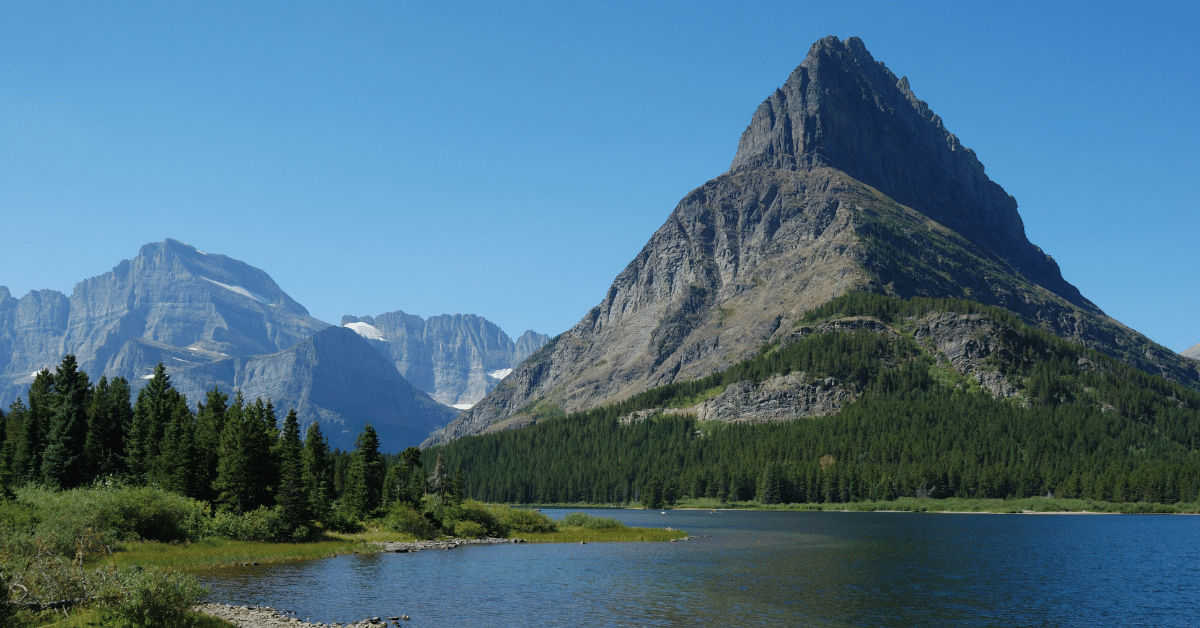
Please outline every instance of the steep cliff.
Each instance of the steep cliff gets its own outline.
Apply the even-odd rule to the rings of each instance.
[[[468,407],[482,399],[520,362],[547,342],[548,336],[528,330],[515,342],[495,324],[477,315],[463,314],[433,316],[427,319],[400,311],[396,311],[375,316],[342,316],[342,325],[354,330],[385,356],[408,381],[444,404]]]
[[[982,166],[908,85],[870,55],[860,40],[829,38],[814,43],[806,59],[753,115],[729,171],[687,194],[634,260],[617,277],[602,300],[580,322],[527,359],[498,388],[428,441],[427,445],[618,400],[656,386],[706,375],[749,356],[763,343],[787,334],[803,313],[846,292],[861,290],[903,297],[924,296],[964,298],[1009,309],[1027,321],[1193,387],[1200,386],[1200,370],[1193,364],[1112,320],[1063,279],[1055,261],[1026,239],[1015,201],[987,177]]]

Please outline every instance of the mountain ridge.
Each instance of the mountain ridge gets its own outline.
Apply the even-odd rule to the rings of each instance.
[[[468,434],[523,425],[549,416],[596,407],[664,384],[705,376],[752,354],[764,343],[775,341],[809,310],[847,292],[864,291],[907,298],[916,296],[964,298],[1009,309],[1025,320],[1191,386],[1200,386],[1200,369],[1110,318],[1063,279],[1055,261],[1026,239],[1015,201],[986,176],[974,153],[961,145],[909,86],[872,58],[859,39],[826,38],[815,43],[803,63],[754,113],[729,170],[689,193],[616,279],[602,300],[579,323],[535,353],[487,397],[423,444],[428,447]],[[919,146],[925,156],[881,172],[876,153],[895,155],[900,146]],[[854,138],[855,120],[833,105],[844,103],[868,130]],[[924,185],[936,191],[936,198],[922,198]]]

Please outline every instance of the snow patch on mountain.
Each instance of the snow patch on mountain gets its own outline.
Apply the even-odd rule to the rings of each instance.
[[[488,376],[499,380],[503,379],[513,372],[513,368],[504,368],[506,369],[501,369],[488,373]]]
[[[266,305],[274,305],[271,301],[262,296],[248,290],[242,287],[227,284],[205,277],[200,278],[231,291],[255,300]]]
[[[376,340],[385,341],[386,339],[376,327],[364,322],[352,322],[343,326],[351,329],[364,338]]]
[[[453,407],[460,410],[468,410],[473,407],[474,403],[460,403],[458,404],[449,404]]]

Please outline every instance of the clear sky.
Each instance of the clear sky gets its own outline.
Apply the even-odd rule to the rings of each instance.
[[[1018,202],[1029,239],[1055,257],[1068,280],[1112,316],[1176,351],[1200,342],[1200,223],[1196,191],[1200,178],[1200,20],[1195,2],[1136,7],[1107,4],[920,3],[797,2],[631,3],[68,2],[0,0],[0,282],[19,297],[34,288],[70,292],[77,281],[106,272],[147,243],[169,237],[261,267],[317,318],[336,324],[342,315],[475,313],[494,321],[514,337],[529,328],[554,335],[571,327],[590,309],[687,192],[727,170],[751,114],[823,36],[860,36],[875,57],[903,77]]]

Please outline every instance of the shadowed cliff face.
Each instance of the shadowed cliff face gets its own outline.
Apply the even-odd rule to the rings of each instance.
[[[976,155],[943,126],[942,119],[911,91],[907,77],[898,79],[884,64],[873,59],[860,39],[827,37],[815,43],[803,63],[790,75],[785,84],[761,104],[741,138],[730,171],[746,169],[792,169],[820,166],[833,167],[914,209],[1007,260],[1027,278],[1080,307],[1099,314],[1099,310],[1063,279],[1056,262],[1027,240],[1015,199],[988,178]]]
[[[864,290],[902,297],[923,296],[964,298],[1009,309],[1028,321],[1121,358],[1145,370],[1196,386],[1200,373],[1186,361],[1108,318],[1062,278],[1055,262],[1027,240],[1014,200],[987,178],[975,155],[942,126],[941,120],[854,37],[843,42],[831,37],[817,42],[787,81],[758,108],[741,140],[730,170],[686,196],[639,254],[615,279],[602,301],[575,326],[532,355],[494,391],[428,441],[427,446],[478,432],[517,427],[560,413],[586,409],[668,383],[708,375],[753,354],[762,343],[783,336],[806,311],[848,291]]]

